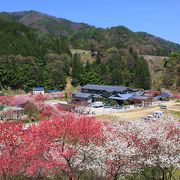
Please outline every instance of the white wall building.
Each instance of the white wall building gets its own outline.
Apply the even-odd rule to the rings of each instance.
[[[33,93],[34,95],[39,94],[44,94],[44,87],[36,87],[34,88],[33,89]]]

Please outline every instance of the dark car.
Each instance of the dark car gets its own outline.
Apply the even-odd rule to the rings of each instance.
[[[104,108],[111,108],[111,105],[110,104],[106,104],[105,103]]]

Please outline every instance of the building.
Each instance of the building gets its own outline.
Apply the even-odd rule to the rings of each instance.
[[[88,84],[86,85],[81,88],[81,92],[84,93],[89,93],[95,95],[99,95],[103,97],[104,98],[108,98],[114,95],[121,94],[127,94],[131,93],[136,92],[136,91],[127,87],[123,86],[114,86],[100,85]]]
[[[152,105],[153,96],[152,95],[144,94],[144,92],[142,91],[137,91],[128,87],[124,86],[112,86],[100,85],[88,84],[82,87],[81,88],[81,92],[75,93],[73,96],[73,100],[71,100],[77,103],[80,102],[89,102],[99,101],[97,100],[109,102],[112,100],[116,101],[118,105],[129,104],[133,104],[136,106],[141,106],[145,107],[151,105]]]
[[[146,90],[145,92],[144,90],[144,95],[147,95],[155,97],[161,94],[161,91],[151,90]]]
[[[75,103],[82,102],[87,102],[87,103],[96,101],[109,100],[107,101],[113,100],[117,101],[118,104],[123,104],[123,102],[133,95],[137,91],[130,88],[123,86],[114,86],[100,85],[88,84],[82,87],[81,88],[81,92],[80,92],[73,94],[72,98],[72,102],[77,102]]]
[[[74,93],[72,96],[73,98],[72,102],[75,104],[79,103],[78,104],[80,103],[83,104],[84,103],[85,104],[89,102],[91,102],[91,101],[93,97],[93,95],[89,93],[88,93],[76,92],[78,93]]]
[[[114,95],[108,98],[116,101],[117,101],[117,103],[121,105],[122,104],[124,104],[124,102],[128,102],[130,98],[134,96],[134,93],[130,93],[126,94],[120,94]]]
[[[34,87],[33,89],[33,93],[34,95],[39,94],[44,94],[44,87]]]
[[[142,95],[135,95],[131,97],[130,98],[129,100],[131,104],[134,104],[134,106],[138,106],[145,107],[152,105],[153,97],[152,96]]]
[[[132,104],[134,104],[136,106],[145,106],[143,107],[150,105],[152,105],[152,101],[153,99],[151,95],[145,95],[144,92],[140,91],[136,91],[138,92],[133,92],[125,94],[117,94],[110,97],[109,98],[109,99],[116,100],[119,105],[121,105],[125,103]]]
[[[162,92],[161,94],[155,97],[155,100],[159,100],[163,101],[164,100],[168,100],[172,97],[171,94],[170,94],[166,92]]]

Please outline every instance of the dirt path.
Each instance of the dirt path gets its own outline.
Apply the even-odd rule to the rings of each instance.
[[[80,91],[80,87],[79,86],[77,87],[73,87],[72,84],[72,78],[68,77],[67,76],[66,83],[67,81],[65,88],[65,92],[70,93],[77,92],[75,91]]]
[[[69,76],[66,80],[67,83],[66,84],[65,89],[68,93],[72,88],[72,83],[71,85],[72,80]]]

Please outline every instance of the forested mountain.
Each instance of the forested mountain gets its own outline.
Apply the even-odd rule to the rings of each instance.
[[[164,65],[165,69],[164,77],[163,82],[164,86],[167,88],[171,87],[172,88],[177,89],[180,93],[180,53],[178,54],[171,54],[169,58],[166,60]]]
[[[27,26],[37,29],[42,32],[50,33],[50,34],[59,36],[60,35],[67,36],[72,33],[77,31],[80,30],[86,29],[92,27],[84,23],[77,23],[61,18],[57,18],[49,15],[34,11],[21,11],[23,12],[5,13],[7,12],[1,13],[1,15],[16,21],[22,23]]]
[[[167,56],[171,52],[180,51],[180,45],[164,40],[160,38],[147,33],[141,32],[133,32],[127,28],[123,26],[119,26],[105,29],[101,28],[96,28],[83,23],[75,23],[71,21],[51,16],[41,13],[34,11],[22,11],[24,12],[5,13],[1,13],[1,16],[5,16],[7,18],[12,19],[21,23],[27,26],[37,29],[42,32],[47,32],[53,35],[57,36],[62,35],[68,39],[68,43],[72,48],[89,49],[94,49],[98,50],[104,48],[102,49],[107,49],[113,47],[113,46],[119,49],[122,48],[129,49],[127,48],[131,47],[139,53],[144,55],[145,54]]]
[[[97,28],[84,24],[78,24],[62,19],[60,19],[32,11],[16,13],[0,13],[0,87],[10,87],[14,89],[22,89],[26,91],[30,90],[35,86],[43,86],[47,89],[63,89],[66,83],[66,77],[71,77],[74,85],[90,83],[99,84],[120,85],[124,85],[136,88],[151,89],[151,78],[146,60],[139,54],[150,54],[167,55],[171,52],[176,52],[180,49],[179,45],[164,40],[145,33],[135,33],[124,27],[120,26],[107,29]],[[81,61],[79,54],[71,54],[70,48],[81,49],[89,49],[96,53],[92,54],[94,61]],[[179,71],[177,66],[177,73],[173,73],[173,78],[171,82],[164,82],[164,87],[170,87],[173,82],[177,82],[175,86],[179,85],[179,80],[176,80],[176,75]],[[166,63],[167,67],[166,69],[168,74],[179,61],[175,60]],[[36,26],[38,21],[42,26]]]
[[[115,47],[119,49],[127,49],[131,47],[140,54],[143,55],[156,55],[167,56],[169,53],[174,52],[180,51],[180,45],[167,41],[149,34],[141,32],[135,33],[123,26],[119,26],[117,27],[113,27],[108,29],[96,28],[87,29],[82,31],[79,31],[74,33],[69,37],[69,41],[72,46],[77,48],[84,49],[107,49],[114,46]]]
[[[75,64],[73,60],[73,65],[75,66],[72,76],[75,81],[75,84],[78,79],[80,83],[85,84],[90,83],[94,84],[123,85],[128,86],[133,88],[137,88],[150,89],[151,87],[151,79],[149,71],[147,62],[146,61],[143,57],[139,57],[136,52],[135,53],[131,47],[129,50],[125,51],[120,50],[115,47],[109,49],[103,52],[99,51],[95,61],[91,64],[87,61],[84,68],[84,71],[82,71],[82,66],[77,59],[79,58],[77,58]],[[78,69],[77,67],[77,63],[79,67]]]
[[[0,86],[5,87],[10,87],[14,89],[19,89],[30,90],[34,86],[42,85],[48,88],[59,88],[64,87],[66,80],[66,76],[69,75],[69,69],[66,68],[71,66],[71,53],[67,45],[65,40],[61,37],[54,37],[50,35],[46,35],[36,31],[34,29],[27,27],[22,24],[12,21],[3,17],[0,17]]]

